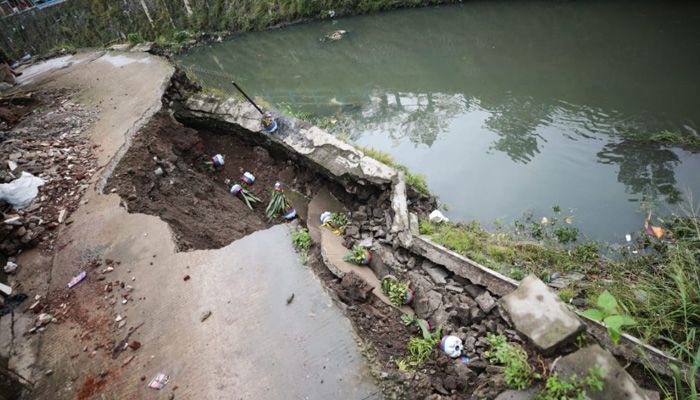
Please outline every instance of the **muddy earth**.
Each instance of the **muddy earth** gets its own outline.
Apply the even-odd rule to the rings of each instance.
[[[158,216],[169,224],[174,231],[179,250],[208,249],[220,248],[249,234],[283,221],[279,219],[268,221],[265,211],[273,185],[279,181],[303,195],[311,195],[319,184],[319,178],[309,171],[300,169],[290,161],[272,157],[264,148],[250,145],[233,136],[198,131],[183,126],[163,111],[155,116],[135,138],[130,149],[120,162],[108,183],[106,190],[118,193],[130,211]],[[250,189],[262,202],[251,211],[242,200],[229,194],[229,190],[234,183],[241,183],[240,178],[244,172],[251,172],[256,178]],[[212,172],[205,163],[215,154],[222,154],[225,158],[225,166]],[[161,177],[155,173],[159,167],[163,173]]]

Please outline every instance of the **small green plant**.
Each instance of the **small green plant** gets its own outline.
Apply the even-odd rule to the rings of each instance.
[[[405,326],[409,326],[414,323],[416,322],[416,320],[414,316],[407,314],[403,314],[401,317],[401,319],[403,323]]]
[[[127,39],[130,44],[135,45],[136,45],[145,41],[144,40],[140,33],[136,32],[137,33],[130,33],[127,35]]]
[[[304,228],[295,231],[291,233],[292,242],[294,247],[300,255],[301,259],[305,262],[308,256],[308,252],[310,248],[311,244],[311,238],[308,229]]]
[[[265,213],[268,219],[271,220],[278,216],[283,215],[293,207],[291,205],[284,194],[285,188],[280,182],[276,182],[271,192],[270,200],[266,208]]]
[[[331,214],[329,218],[321,225],[325,226],[333,232],[337,234],[342,233],[344,229],[348,222],[347,216],[343,213],[337,212]]]
[[[574,289],[567,287],[559,290],[558,294],[560,298],[560,299],[566,303],[568,303],[575,297],[576,293]]]
[[[577,376],[574,373],[568,380],[560,379],[556,372],[549,376],[543,389],[536,395],[536,400],[585,400],[589,399],[586,392],[591,393],[595,393],[603,389],[605,373],[601,366],[595,365],[589,369],[586,377],[579,381]]]
[[[509,276],[514,279],[519,281],[523,279],[527,276],[527,272],[521,268],[517,266],[515,266],[509,271]]]
[[[370,251],[361,246],[354,246],[351,253],[347,254],[343,256],[343,260],[357,265],[363,265],[368,264],[371,257]]]
[[[425,321],[420,320],[416,320],[416,322],[421,329],[422,337],[413,337],[409,339],[408,346],[409,355],[405,357],[398,357],[394,360],[399,370],[404,371],[410,371],[421,365],[430,354],[432,354],[438,343],[440,342],[442,327],[436,328],[435,332],[431,334]]]
[[[598,296],[596,304],[597,308],[585,310],[583,314],[589,318],[601,322],[607,327],[608,333],[613,343],[617,344],[621,333],[621,327],[633,325],[637,322],[631,316],[623,314],[622,310],[614,296],[606,290]]]
[[[387,295],[392,303],[393,304],[400,307],[406,304],[407,296],[409,292],[409,288],[407,284],[394,279],[384,278],[381,283],[382,292]]]
[[[435,233],[435,230],[432,223],[426,218],[420,218],[419,221],[419,234],[424,235],[431,235]]]
[[[491,363],[505,365],[504,374],[506,384],[511,388],[521,390],[528,388],[534,378],[539,375],[534,374],[531,367],[528,362],[528,358],[527,354],[522,347],[516,344],[507,342],[505,336],[501,335],[487,334],[487,343],[490,349],[484,354]]]
[[[178,43],[182,43],[192,38],[194,35],[190,32],[186,30],[180,30],[182,31],[177,31],[173,33],[173,40]]]

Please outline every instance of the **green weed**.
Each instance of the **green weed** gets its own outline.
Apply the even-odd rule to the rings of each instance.
[[[302,260],[305,263],[307,259],[309,250],[312,242],[309,233],[308,229],[304,228],[292,232],[291,236],[293,245],[297,252],[299,253]]]
[[[144,40],[140,33],[136,32],[137,33],[130,33],[127,35],[127,39],[130,44],[135,45],[136,45],[145,41]]]
[[[603,323],[607,327],[608,333],[613,343],[617,344],[620,336],[622,327],[633,325],[637,322],[633,318],[623,312],[616,299],[609,291],[605,290],[598,296],[596,304],[597,308],[585,310],[583,314],[592,319]]]
[[[392,279],[383,279],[381,283],[381,288],[383,293],[387,295],[391,303],[399,307],[406,304],[406,297],[408,293],[409,289],[408,285],[404,282],[402,282]]]
[[[487,341],[489,348],[485,355],[491,363],[493,363],[505,366],[504,373],[505,381],[508,386],[513,389],[522,390],[530,387],[532,380],[539,376],[533,372],[528,362],[528,357],[526,352],[517,344],[507,342],[505,337],[501,335],[487,334]]]
[[[421,337],[414,337],[410,338],[407,346],[408,348],[408,355],[404,357],[397,357],[394,361],[400,371],[411,371],[423,364],[426,358],[430,356],[433,352],[440,340],[441,336],[442,327],[437,327],[434,333],[429,332],[424,321],[416,320],[415,321],[421,329],[422,335]]]
[[[544,388],[536,395],[536,400],[588,400],[587,392],[592,394],[603,390],[605,373],[600,366],[597,365],[590,368],[587,375],[583,379],[579,381],[577,376],[574,374],[567,380],[560,379],[557,373],[554,373],[548,377]]]

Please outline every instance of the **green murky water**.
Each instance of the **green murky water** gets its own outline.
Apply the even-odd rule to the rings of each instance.
[[[413,171],[425,174],[432,189],[449,208],[448,216],[458,220],[509,221],[531,212],[540,217],[558,203],[565,210],[573,209],[574,222],[588,237],[615,240],[641,228],[646,204],[662,210],[674,209],[687,198],[686,189],[700,197],[700,153],[644,140],[652,133],[669,130],[697,136],[700,123],[700,3],[662,2],[477,2],[437,8],[404,10],[385,14],[348,18],[238,36],[228,41],[192,51],[179,59],[183,65],[232,75],[246,90],[278,107],[286,107],[334,120],[333,132],[388,152]],[[231,92],[228,81],[212,74],[198,74],[209,84]],[[349,31],[345,38],[336,42],[319,41],[325,34],[338,29]]]

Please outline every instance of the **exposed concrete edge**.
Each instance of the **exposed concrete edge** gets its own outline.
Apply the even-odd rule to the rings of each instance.
[[[412,237],[410,228],[408,206],[407,208],[406,186],[405,175],[403,171],[398,171],[394,184],[392,185],[391,202],[392,211],[394,212],[391,229],[391,232],[396,234],[399,242],[404,248],[410,248],[412,241]]]
[[[519,282],[505,276],[461,255],[454,252],[424,237],[413,235],[411,251],[424,257],[435,263],[443,266],[450,271],[464,278],[469,279],[472,283],[484,286],[491,292],[499,296],[506,295],[519,287]],[[650,345],[643,343],[640,339],[628,334],[622,334],[618,345],[614,345],[608,337],[607,328],[599,322],[586,317],[579,310],[574,310],[586,327],[586,331],[607,347],[613,354],[643,365],[647,365],[657,373],[666,376],[671,376],[672,371],[669,367],[669,362],[678,363],[678,360],[659,349]]]
[[[464,278],[469,279],[472,283],[486,287],[492,293],[499,296],[504,296],[518,288],[518,282],[499,273],[483,266],[478,263],[444,247],[435,243],[428,239],[420,236],[413,235],[412,244],[409,249],[415,253],[420,255],[435,263],[443,266],[450,271]]]
[[[168,65],[169,71],[163,77],[159,90],[161,94],[153,104],[145,110],[135,123],[125,132],[124,142],[103,169],[95,185],[96,190],[100,193],[103,193],[108,180],[123,157],[131,147],[135,135],[140,131],[142,127],[146,125],[156,113],[162,109],[163,105],[161,101],[162,96],[170,85],[172,77],[175,71],[174,67]]]
[[[224,100],[214,96],[196,94],[186,99],[183,110],[178,110],[177,116],[186,119],[213,120],[230,124],[234,131],[242,129],[259,137],[257,141],[264,140],[269,141],[281,146],[288,152],[301,155],[327,172],[330,178],[341,183],[353,182],[363,186],[372,185],[388,188],[397,176],[396,170],[366,155],[352,146],[338,139],[320,128],[305,123],[297,119],[273,112],[279,127],[276,132],[269,134],[262,130],[260,123],[260,115],[251,104],[232,98]]]

